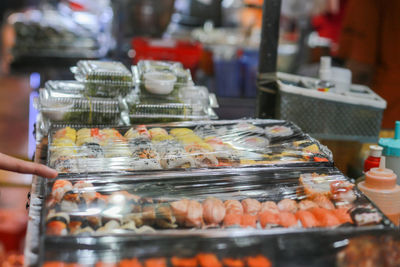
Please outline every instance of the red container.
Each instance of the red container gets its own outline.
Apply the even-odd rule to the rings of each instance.
[[[202,45],[198,42],[194,42],[181,40],[167,39],[154,39],[142,37],[136,37],[132,39],[132,48],[135,52],[135,55],[133,59],[133,64],[137,64],[138,60],[164,60],[181,62],[185,68],[190,69],[193,75],[199,64],[202,53]]]

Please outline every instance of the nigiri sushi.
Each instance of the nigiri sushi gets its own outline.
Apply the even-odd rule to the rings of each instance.
[[[222,262],[225,267],[243,267],[245,266],[243,261],[240,259],[229,258],[225,258],[221,260],[223,261]]]
[[[120,267],[143,267],[143,266],[139,261],[137,258],[132,258],[134,259],[125,259],[120,261],[118,265]]]
[[[239,226],[241,222],[241,218],[242,214],[232,213],[228,213],[230,214],[226,214],[223,220],[223,225],[226,227],[235,226]]]
[[[185,258],[175,257],[175,256],[171,258],[170,261],[172,265],[172,267],[197,267],[198,265],[198,263],[197,258]]]
[[[225,208],[226,210],[226,214],[240,214],[240,215],[244,213],[242,204],[237,200],[226,200],[224,203]]]
[[[188,227],[201,227],[203,224],[203,208],[201,204],[201,203],[198,202],[193,200],[190,200],[188,204],[188,211],[185,220],[185,225]]]
[[[55,220],[47,222],[46,227],[46,234],[49,235],[63,236],[68,234],[67,226],[65,222],[58,220]]]
[[[241,216],[240,226],[245,228],[247,227],[256,228],[257,218],[255,215],[252,215],[248,213],[246,213],[242,215]]]
[[[287,228],[290,227],[294,227],[298,225],[298,222],[296,217],[293,213],[285,211],[283,211],[277,214],[279,219],[279,225],[280,225]]]
[[[280,222],[278,214],[275,211],[265,210],[261,212],[260,211],[259,218],[260,224],[262,228],[271,227],[279,225]]]
[[[354,223],[351,217],[349,211],[348,213],[348,209],[342,208],[332,209],[333,214],[338,218],[338,219],[341,224],[348,223],[354,224],[352,223]]]
[[[331,200],[327,197],[324,195],[316,195],[318,196],[314,197],[313,202],[317,204],[320,208],[328,209],[329,210],[333,210],[335,207]]]
[[[309,210],[315,217],[318,221],[320,225],[320,226],[327,227],[331,227],[339,225],[340,223],[339,219],[336,217],[332,211],[332,210],[322,208],[318,207],[320,208],[313,208]]]
[[[196,257],[201,267],[222,267],[222,265],[220,261],[218,259],[215,254],[207,253],[198,253]]]
[[[206,224],[215,225],[219,225],[217,224],[221,223],[224,218],[226,213],[224,204],[221,200],[211,197],[213,198],[208,198],[202,202],[203,210],[203,218]]]
[[[245,258],[246,263],[248,267],[271,267],[272,265],[268,258],[265,257],[261,255],[257,255],[259,256],[249,257]]]
[[[152,258],[144,261],[144,267],[167,267],[167,262],[165,258]]]
[[[51,195],[54,197],[57,202],[61,201],[61,200],[66,192],[69,191],[73,190],[73,188],[72,183],[66,180],[59,179],[55,181],[55,182],[53,185]]]
[[[299,210],[307,210],[309,209],[318,207],[318,205],[314,202],[310,200],[303,200],[299,202],[298,205]]]
[[[244,213],[250,214],[253,215],[257,215],[260,210],[261,210],[261,206],[260,202],[255,199],[252,199],[249,198],[242,200],[241,203],[243,207]]]
[[[271,201],[267,201],[262,203],[261,204],[261,208],[260,213],[265,212],[263,211],[268,211],[276,214],[280,212],[279,211],[278,207],[275,202]]]
[[[292,213],[296,213],[297,209],[298,211],[298,206],[296,201],[292,199],[284,199],[277,203],[278,208],[280,211],[284,211]]]
[[[170,204],[172,211],[175,217],[178,224],[182,226],[184,224],[188,211],[189,202],[191,202],[187,199],[180,199],[182,200],[171,202]]]
[[[318,227],[319,226],[319,222],[311,212],[307,210],[300,210],[296,212],[296,217],[301,223],[304,228]]]

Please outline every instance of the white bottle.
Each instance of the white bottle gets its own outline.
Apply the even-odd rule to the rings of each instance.
[[[331,82],[332,78],[331,57],[321,57],[320,62],[319,75],[319,79],[320,79],[316,84],[316,89],[319,91],[327,92],[335,87],[334,83]]]

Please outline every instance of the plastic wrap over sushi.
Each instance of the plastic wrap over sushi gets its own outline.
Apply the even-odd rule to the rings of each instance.
[[[295,230],[314,228],[325,228],[375,226],[392,225],[362,194],[354,189],[354,184],[350,182],[336,170],[323,168],[310,173],[306,170],[295,172],[289,170],[276,170],[268,172],[258,170],[242,173],[240,169],[234,169],[231,173],[208,175],[194,172],[181,176],[143,175],[132,180],[121,177],[104,176],[100,178],[85,177],[84,181],[79,178],[67,179],[58,179],[54,183],[49,181],[47,185],[45,234],[50,235],[98,235],[129,232],[138,234],[159,232],[163,230],[176,231],[212,231],[245,229],[266,230],[282,229]]]
[[[76,172],[74,168],[62,168],[56,165],[63,159],[78,159],[76,168],[78,172],[95,172],[111,170],[138,170],[204,168],[286,165],[297,164],[310,165],[331,164],[331,153],[317,141],[304,134],[294,125],[281,121],[242,121],[225,121],[224,123],[208,122],[188,124],[181,124],[140,125],[129,128],[123,127],[110,129],[88,128],[83,128],[76,130],[69,127],[53,131],[50,137],[49,156],[49,164],[61,172]],[[59,144],[63,142],[62,134],[66,131],[70,131],[73,139],[69,141],[68,146]],[[274,126],[273,135],[269,133]],[[281,130],[282,136],[277,135]]]

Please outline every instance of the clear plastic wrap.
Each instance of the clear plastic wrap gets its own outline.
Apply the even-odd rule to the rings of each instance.
[[[267,170],[257,169],[235,169],[212,173],[203,171],[180,174],[176,173],[168,174],[114,175],[85,176],[79,175],[54,181],[47,179],[45,189],[45,203],[42,232],[49,236],[98,236],[113,234],[189,234],[195,231],[211,234],[225,231],[228,237],[231,230],[248,229],[259,231],[281,231],[293,232],[316,228],[359,227],[373,226],[378,229],[393,226],[390,221],[357,190],[354,185],[335,168],[321,168],[275,169]]]
[[[319,231],[304,233],[294,233],[290,235],[264,235],[260,234],[241,235],[235,232],[229,237],[182,236],[136,239],[120,237],[94,240],[87,238],[65,240],[61,247],[57,239],[46,241],[47,247],[44,258],[45,267],[60,266],[73,263],[83,266],[154,266],[177,267],[185,266],[196,267],[268,267],[273,266],[296,267],[321,267],[379,266],[392,267],[399,266],[399,234],[396,230],[383,231],[369,230],[357,232],[342,229],[337,231]]]
[[[188,69],[184,69],[182,64],[179,62],[169,61],[147,60],[140,60],[135,68],[133,66],[133,71],[135,78],[137,82],[144,81],[144,74],[151,72],[156,72],[169,73],[175,75],[177,78],[177,83],[181,83],[183,84],[188,83],[192,81],[192,77],[190,72]]]
[[[89,128],[75,129],[68,127],[61,129],[53,129],[49,135],[49,149],[48,164],[60,172],[96,172],[122,170],[128,171],[170,169],[207,168],[239,167],[252,166],[282,166],[293,165],[297,166],[308,165],[315,166],[332,164],[331,152],[317,141],[308,136],[303,134],[299,128],[292,124],[284,121],[254,120],[238,120],[236,121],[210,121],[145,125],[102,129],[96,128]]]
[[[124,97],[132,91],[132,87],[130,86],[117,85],[113,84],[89,83],[85,83],[73,80],[68,81],[57,81],[51,80],[46,82],[45,87],[48,91],[51,96],[56,97],[67,97],[78,98],[87,97],[110,98],[115,98]]]
[[[75,75],[75,79],[85,84],[85,92],[88,96],[109,97],[125,96],[131,92],[134,86],[132,74],[121,62],[113,61],[82,60],[78,62],[76,67],[72,67],[71,70]]]
[[[96,99],[87,97],[85,98],[76,98],[69,96],[65,97],[60,95],[55,98],[54,94],[45,89],[41,89],[40,92],[39,97],[36,102],[36,107],[42,115],[43,119],[52,122],[75,123],[82,123],[95,125],[98,124],[118,124],[120,117],[119,102],[111,99]]]

